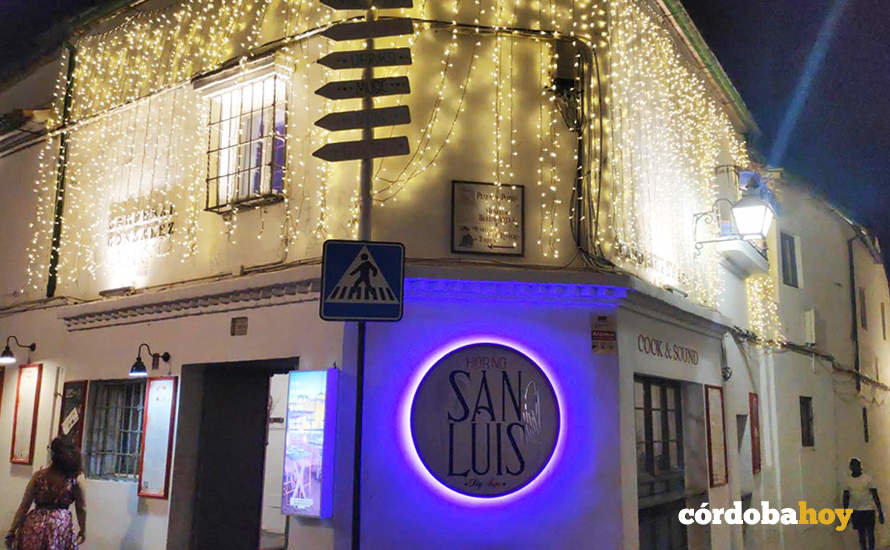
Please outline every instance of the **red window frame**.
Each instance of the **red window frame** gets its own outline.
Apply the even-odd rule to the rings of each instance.
[[[761,430],[759,404],[759,398],[758,394],[753,392],[749,394],[749,416],[751,424],[751,445],[752,471],[755,475],[761,472],[762,466],[761,443]]]

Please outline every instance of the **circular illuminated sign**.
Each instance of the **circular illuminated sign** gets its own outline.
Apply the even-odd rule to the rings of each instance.
[[[511,347],[494,343],[475,343],[451,351],[433,364],[418,385],[410,411],[410,425],[414,446],[423,465],[436,480],[448,488],[468,496],[486,498],[500,497],[518,491],[540,475],[554,455],[561,427],[559,405],[553,385],[542,368],[524,354]]]

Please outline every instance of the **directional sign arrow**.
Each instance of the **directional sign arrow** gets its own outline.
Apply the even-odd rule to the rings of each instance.
[[[341,142],[327,144],[313,153],[314,156],[330,162],[336,162],[363,159],[405,155],[409,154],[410,150],[408,141],[406,137]]]
[[[402,18],[396,19],[387,19],[368,22],[350,23],[345,23],[336,25],[327,29],[320,34],[326,37],[338,41],[342,41],[397,36],[413,34],[414,30],[413,20]]]
[[[407,76],[393,77],[373,79],[369,81],[359,80],[342,81],[329,83],[318,89],[315,93],[329,99],[345,99],[405,94],[410,93],[410,84]]]
[[[333,69],[343,69],[390,66],[403,65],[412,65],[411,53],[409,48],[391,48],[366,51],[347,51],[330,53],[316,61],[320,64]]]
[[[413,7],[413,0],[321,0],[322,3],[333,9],[344,10],[354,9],[359,10],[366,10],[370,8],[372,4],[376,9],[386,9],[409,8]]]
[[[368,110],[349,111],[329,114],[315,122],[315,125],[330,131],[346,130],[363,128],[409,124],[411,120],[409,106],[392,107]]]

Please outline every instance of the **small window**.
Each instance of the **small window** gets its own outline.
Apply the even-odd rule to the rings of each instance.
[[[867,444],[869,441],[869,436],[868,415],[868,411],[866,407],[862,407],[862,412],[863,432],[864,440]]]
[[[887,339],[886,313],[885,312],[885,303],[881,301],[880,308],[881,313],[882,331],[882,336],[884,341],[888,340]]]
[[[87,442],[84,450],[86,475],[91,478],[122,480],[137,480],[142,436],[143,408],[145,392],[145,380],[114,380],[90,382],[89,417],[91,418]]]
[[[859,301],[859,306],[860,324],[862,329],[868,331],[868,322],[867,307],[865,290],[863,287],[859,287],[858,291]]]
[[[800,396],[800,409],[801,431],[802,447],[814,447],[814,423],[813,412],[812,397]]]
[[[684,480],[682,474],[684,461],[683,448],[681,397],[681,386],[675,382],[653,378],[635,378],[635,417],[639,496],[643,498],[671,492],[682,492]]]
[[[286,121],[286,86],[284,78],[274,73],[261,79],[227,89],[211,96],[208,138],[207,185],[206,208],[211,211],[226,212],[234,209],[273,203],[283,200],[283,185],[285,161]]]
[[[796,242],[795,237],[782,232],[780,235],[781,243],[781,263],[783,280],[784,284],[797,288],[799,287],[799,282],[797,261]]]

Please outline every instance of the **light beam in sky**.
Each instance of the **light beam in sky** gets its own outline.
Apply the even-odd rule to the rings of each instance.
[[[813,82],[822,65],[842,14],[848,3],[848,0],[835,0],[821,28],[815,43],[807,58],[804,70],[794,90],[790,104],[786,112],[769,155],[769,164],[773,166],[779,166],[783,160],[792,133],[795,127],[810,93]]]

